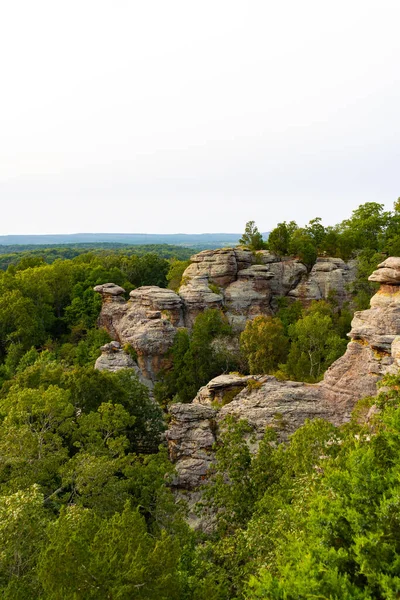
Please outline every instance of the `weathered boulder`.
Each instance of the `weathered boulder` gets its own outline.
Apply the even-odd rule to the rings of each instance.
[[[225,304],[228,319],[235,329],[240,331],[244,329],[247,320],[259,315],[272,315],[272,310],[270,305],[272,294],[269,282],[274,276],[266,265],[254,265],[238,272],[238,279],[225,289]]]
[[[256,260],[255,256],[252,252],[247,249],[239,247],[233,249],[236,259],[237,267],[237,271],[250,267]]]
[[[117,372],[123,369],[129,369],[136,375],[140,382],[148,387],[151,393],[153,391],[154,385],[152,381],[144,376],[138,365],[133,359],[131,355],[124,351],[119,342],[113,341],[101,347],[101,354],[95,362],[95,369],[102,371]]]
[[[158,319],[147,319],[137,322],[132,328],[132,321],[128,315],[121,320],[120,329],[120,335],[124,341],[130,344],[136,351],[138,356],[137,361],[140,368],[144,376],[150,379],[155,380],[159,371],[170,366],[170,359],[166,356],[168,351],[172,346],[177,330],[168,320],[160,318]]]
[[[104,283],[106,284],[99,285],[94,287],[94,291],[95,291],[101,294],[103,302],[107,303],[108,302],[123,302],[125,301],[124,297],[125,289],[113,283]]]
[[[271,293],[274,297],[286,296],[290,291],[296,287],[301,280],[303,276],[307,274],[307,267],[297,259],[286,259],[268,263],[268,269],[274,276],[269,282]]]
[[[212,250],[203,251],[191,257],[191,263],[185,271],[183,275],[183,280],[205,275],[212,283],[222,287],[227,285],[235,280],[238,270],[238,264],[235,249],[229,248],[224,249]],[[246,252],[243,250],[240,255],[243,263],[245,262]],[[249,266],[251,263],[251,258],[249,257]],[[248,252],[249,255],[252,253]]]
[[[172,418],[168,432],[168,444],[171,459],[176,462],[177,472],[175,483],[176,487],[191,489],[197,486],[204,480],[213,457],[212,448],[215,441],[215,418],[217,411],[210,406],[204,406],[200,404],[176,404],[171,406],[170,413]]]
[[[130,298],[131,310],[134,310],[137,314],[141,313],[145,317],[152,319],[160,318],[167,319],[176,327],[183,326],[183,303],[181,297],[173,291],[169,289],[162,288],[155,286],[142,286],[130,292]]]
[[[395,368],[396,367],[400,367],[400,336],[396,336],[393,341],[392,343],[391,350],[391,355],[393,359]]]
[[[223,309],[235,332],[242,332],[248,320],[260,315],[272,316],[277,308],[277,298],[283,296],[301,299],[306,306],[312,299],[328,298],[329,292],[335,289],[341,302],[346,296],[346,284],[354,275],[354,269],[339,259],[319,259],[308,277],[305,266],[297,259],[282,259],[265,250],[254,253],[241,247],[202,251],[191,258],[192,263],[184,272],[179,294],[156,286],[143,286],[131,291],[128,303],[124,299],[125,289],[110,282],[93,288],[102,295],[103,303],[98,325],[107,329],[113,339],[123,344],[128,343],[137,351],[139,365],[144,377],[155,380],[159,371],[168,367],[170,363],[167,354],[173,343],[177,328],[184,326],[191,328],[197,316],[209,308]],[[395,270],[397,262],[385,263],[385,268]]]
[[[287,294],[293,298],[298,299],[306,306],[314,300],[328,299],[332,293],[340,306],[350,299],[350,294],[348,288],[350,283],[354,280],[356,265],[355,261],[350,261],[346,264],[341,258],[319,257],[308,275],[304,274],[300,283],[292,290]]]
[[[184,319],[186,327],[192,327],[194,321],[198,315],[208,309],[216,308],[220,309],[223,305],[223,295],[212,290],[209,286],[209,278],[205,275],[198,275],[191,278],[187,284],[181,286],[179,292],[184,304]]]
[[[400,333],[400,259],[396,257],[391,257],[379,265],[377,270],[369,277],[370,281],[382,283],[380,288],[371,300],[371,307],[369,310],[356,312],[352,324],[352,329],[349,335],[352,339],[365,341],[374,349],[388,353],[390,352],[392,343],[397,334]]]
[[[99,325],[105,328],[114,339],[122,344],[130,344],[137,352],[137,362],[143,377],[152,381],[156,379],[158,372],[170,365],[170,359],[166,356],[173,343],[178,326],[183,324],[182,301],[175,292],[152,286],[148,286],[131,291],[129,301],[108,301],[108,289],[114,289],[113,284],[106,284],[102,286],[96,286],[95,290],[102,294],[107,299],[103,303],[99,319]]]
[[[372,273],[368,280],[381,283],[387,284],[400,285],[400,257],[390,257],[378,265],[378,269]]]
[[[253,375],[248,376],[237,374],[223,374],[213,379],[206,385],[201,387],[193,401],[193,404],[200,404],[219,408],[232,401],[235,396],[248,385],[248,381],[255,382],[263,382],[267,376]]]
[[[259,250],[256,254],[256,260],[258,263],[265,264],[269,264],[279,262],[281,261],[281,258],[277,255],[267,250]]]
[[[119,342],[113,341],[101,347],[102,354],[97,358],[95,365],[95,369],[102,371],[116,372],[123,369],[130,368],[138,372],[138,366],[130,355],[123,350]]]
[[[242,248],[227,248],[219,250],[208,250],[191,257],[192,264],[186,269],[182,277],[183,283],[179,291],[185,305],[185,323],[189,328],[198,314],[207,308],[224,308],[230,322],[237,331],[243,330],[247,320],[259,315],[272,315],[276,307],[275,297],[288,295],[289,291],[295,288],[307,272],[306,267],[297,259],[282,260],[274,254],[264,250],[254,253]]]

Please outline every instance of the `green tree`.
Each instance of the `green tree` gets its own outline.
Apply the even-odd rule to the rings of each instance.
[[[12,494],[0,496],[0,537],[1,541],[0,556],[0,595],[5,600],[34,600],[40,596],[40,588],[36,572],[36,562],[39,554],[44,544],[45,531],[51,517],[46,511],[43,505],[44,497],[36,484],[24,490],[19,490]]]
[[[286,365],[286,370],[289,376],[298,381],[314,382],[319,380],[325,371],[344,351],[346,347],[346,341],[340,338],[338,334],[333,330],[333,326],[332,319],[327,315],[322,315],[317,312],[313,314],[308,314],[289,327],[289,335],[292,341]]]
[[[273,373],[278,367],[278,365],[286,360],[289,343],[284,331],[284,327],[279,318],[259,316],[254,319],[247,322],[246,326],[240,337],[240,341],[241,349],[248,362],[251,374],[268,373]]]
[[[254,221],[250,221],[246,223],[244,234],[240,237],[239,244],[245,246],[254,251],[260,250],[266,247],[265,243],[263,240],[262,235],[259,231]]]
[[[288,329],[290,325],[295,323],[302,316],[303,310],[303,306],[299,300],[294,301],[290,300],[287,296],[277,297],[277,307],[278,309],[276,315],[280,320],[283,323],[285,335],[288,335]]]
[[[321,249],[324,243],[326,236],[326,229],[321,222],[321,218],[317,217],[318,218],[311,219],[309,223],[305,228],[306,234],[310,235],[316,248],[319,250]]]
[[[191,334],[185,330],[177,332],[171,352],[172,366],[163,376],[163,381],[156,388],[157,399],[162,403],[174,399],[181,402],[190,402],[195,396],[200,387],[206,384],[210,380],[223,372],[227,364],[226,355],[220,348],[220,344],[214,347],[213,342],[218,339],[219,343],[224,336],[229,339],[232,334],[231,328],[224,314],[219,309],[208,309],[198,315],[193,326]]]
[[[173,259],[170,264],[170,267],[166,277],[168,281],[168,288],[173,290],[176,292],[178,291],[182,281],[183,274],[186,269],[190,264],[190,260],[185,261]]]
[[[14,389],[0,402],[0,413],[2,420],[0,427],[0,453],[2,457],[0,464],[0,483],[6,486],[7,491],[15,492],[19,489],[24,489],[34,484],[40,484],[42,490],[49,494],[57,487],[58,479],[58,469],[68,458],[68,448],[64,440],[72,434],[74,426],[74,410],[68,396],[67,392],[55,386],[50,386],[46,389]]]
[[[21,344],[24,349],[28,350],[32,345],[38,345],[45,340],[46,334],[44,324],[42,319],[38,317],[37,308],[32,300],[26,297],[18,290],[7,291],[0,296],[0,359],[4,358],[10,343]]]
[[[287,598],[306,599],[312,595],[316,597],[373,600],[383,598],[396,598],[399,587],[399,526],[396,517],[399,493],[398,477],[400,449],[399,438],[400,412],[398,406],[399,394],[398,390],[399,378],[391,376],[385,380],[386,390],[378,400],[381,411],[372,421],[361,424],[359,416],[355,415],[351,424],[330,434],[325,443],[307,466],[308,475],[297,482],[298,491],[286,505],[281,507],[281,514],[286,512],[274,550],[270,553],[267,568],[261,567],[256,578],[252,577],[246,597],[252,600],[258,598],[282,599]],[[299,447],[300,455],[307,449],[307,440]],[[300,439],[303,433],[300,429],[295,435]],[[370,399],[369,406],[377,400]]]
[[[48,532],[48,542],[39,559],[39,575],[46,597],[50,600],[68,600],[72,597],[78,600],[101,600],[105,598],[156,600],[167,600],[180,597],[180,577],[178,567],[180,554],[179,541],[174,539],[165,532],[155,538],[147,532],[145,520],[138,512],[127,503],[122,513],[117,513],[109,519],[102,519],[88,509],[73,507],[66,509],[55,523],[50,526]]]
[[[291,236],[289,244],[289,252],[299,258],[299,259],[310,271],[317,258],[317,246],[314,237],[304,229],[298,228]]]
[[[355,250],[366,249],[378,251],[386,229],[390,221],[390,213],[384,210],[384,204],[369,202],[359,206],[353,213],[351,217],[341,223],[338,227],[340,235],[342,256],[349,257]]]
[[[298,228],[297,224],[293,221],[287,223],[286,222],[278,223],[277,227],[272,230],[269,235],[268,240],[268,247],[270,251],[280,256],[285,256],[289,255],[290,251],[290,242],[293,235]]]

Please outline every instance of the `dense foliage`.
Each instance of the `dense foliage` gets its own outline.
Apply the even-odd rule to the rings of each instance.
[[[362,205],[352,212],[352,216],[335,226],[324,227],[320,218],[312,219],[306,227],[300,228],[294,221],[280,223],[270,232],[268,240],[268,248],[279,255],[287,255],[294,254],[306,259],[305,264],[312,263],[311,257],[326,253],[330,256],[337,256],[347,260],[359,251],[368,252],[379,252],[397,255],[400,249],[400,215],[398,203],[394,204],[394,211],[385,211],[383,204],[369,202]]]
[[[159,257],[167,259],[172,259],[187,260],[195,251],[191,248],[162,244],[131,245],[107,243],[81,243],[79,244],[51,245],[47,246],[35,245],[18,245],[8,246],[0,244],[0,270],[5,270],[11,265],[16,265],[24,259],[30,261],[32,266],[45,263],[50,264],[59,259],[65,260],[74,258],[83,254],[93,254],[100,257],[104,257],[111,254],[130,256],[142,256],[148,254],[155,254]]]
[[[93,286],[110,281],[124,287],[127,293],[136,287],[143,285],[157,285],[165,288],[168,283],[167,276],[171,265],[170,261],[153,253],[137,254],[123,254],[115,251],[108,253],[83,253],[71,259],[58,258],[50,264],[46,264],[45,257],[34,254],[23,254],[15,264],[10,264],[6,271],[0,271],[0,380],[12,375],[24,354],[32,347],[51,350],[54,356],[71,364],[83,365],[92,362],[98,355],[100,346],[109,340],[107,333],[95,328],[101,305],[101,297],[93,291]]]
[[[48,351],[29,359],[33,364],[19,366],[13,379],[2,386],[0,399],[0,525],[2,544],[0,552],[0,587],[2,597],[11,599],[46,598],[170,598],[179,593],[181,583],[178,568],[181,546],[188,533],[166,484],[171,468],[164,451],[158,451],[164,424],[161,410],[149,397],[147,390],[129,370],[113,373],[94,371],[92,367],[68,367],[53,358]]]
[[[237,341],[234,337],[230,326],[222,311],[215,309],[209,309],[198,315],[191,331],[184,329],[178,331],[170,353],[172,360],[172,368],[165,372],[156,388],[156,397],[163,404],[168,400],[183,402],[188,402],[192,400],[201,386],[205,385],[209,380],[224,372],[232,371],[239,366]]]
[[[199,510],[214,517],[214,532],[198,536],[185,526],[183,507],[175,504],[166,484],[172,469],[163,450],[155,454],[139,454],[133,449],[142,427],[131,410],[139,400],[127,404],[123,392],[140,394],[148,412],[145,421],[158,422],[139,383],[124,371],[119,374],[96,374],[102,380],[96,389],[100,394],[97,407],[86,407],[84,384],[74,385],[75,378],[89,377],[89,372],[66,371],[47,355],[24,369],[2,391],[0,403],[0,526],[2,545],[0,552],[0,587],[4,599],[117,598],[221,600],[268,598],[280,600],[299,600],[314,597],[374,600],[397,597],[400,576],[398,511],[400,450],[399,376],[388,377],[373,418],[360,420],[373,401],[362,401],[351,423],[339,428],[320,420],[307,423],[285,443],[275,444],[276,429],[268,429],[255,454],[251,454],[246,440],[252,433],[246,422],[226,419],[217,450],[216,461]]]
[[[250,431],[245,422],[228,421],[217,454],[217,461],[211,483],[206,488],[205,510],[213,509],[216,519],[216,532],[197,550],[197,599],[226,600],[233,598],[291,600],[312,598],[349,599],[359,598],[365,600],[398,597],[400,578],[400,543],[398,518],[400,446],[399,376],[386,378],[387,389],[377,400],[381,411],[367,421],[358,419],[372,403],[372,399],[361,402],[350,424],[337,428],[321,420],[307,423],[292,436],[288,442],[277,446],[274,442],[275,432],[268,430],[255,455],[251,455],[244,437]]]

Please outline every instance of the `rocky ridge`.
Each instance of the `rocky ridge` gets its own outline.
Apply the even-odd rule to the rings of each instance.
[[[167,436],[171,459],[175,462],[177,474],[175,485],[177,490],[193,491],[201,484],[213,459],[213,444],[217,441],[219,428],[227,415],[249,421],[256,438],[260,440],[268,426],[276,428],[280,439],[284,439],[304,423],[306,419],[323,418],[337,425],[348,421],[355,403],[363,397],[376,395],[378,382],[385,374],[397,372],[400,366],[400,258],[390,258],[381,263],[369,280],[381,282],[381,288],[371,300],[371,308],[365,311],[355,312],[350,335],[351,340],[345,354],[332,365],[319,384],[308,384],[290,381],[279,381],[270,375],[242,379],[242,386],[238,381],[238,375],[215,378],[199,391],[192,403],[172,405],[170,409],[171,420]],[[216,402],[216,396],[231,399],[230,403]],[[234,387],[239,391],[231,394]]]
[[[177,329],[181,327],[191,327],[197,315],[209,308],[222,308],[233,327],[238,332],[244,329],[246,321],[260,315],[273,315],[277,306],[277,298],[283,296],[299,299],[305,306],[312,301],[327,298],[330,292],[336,291],[340,304],[348,299],[347,285],[354,278],[355,268],[353,263],[344,263],[341,259],[319,258],[310,273],[298,259],[282,259],[267,251],[253,252],[240,248],[227,248],[218,250],[207,250],[193,256],[190,265],[184,272],[179,293],[153,286],[144,286],[131,291],[129,301],[125,301],[125,289],[110,282],[93,288],[102,296],[103,303],[98,325],[106,329],[114,340],[124,344],[129,343],[135,350],[138,357],[137,361],[143,377],[155,381],[160,370],[168,367],[170,363],[167,354],[172,345]]]

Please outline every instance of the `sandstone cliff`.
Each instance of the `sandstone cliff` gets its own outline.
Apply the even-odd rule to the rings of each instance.
[[[319,258],[310,273],[298,259],[281,259],[267,251],[254,253],[237,247],[217,250],[206,250],[192,257],[190,266],[184,272],[179,293],[153,286],[141,287],[132,291],[127,303],[124,298],[125,290],[111,282],[93,288],[102,295],[103,303],[98,325],[106,328],[113,339],[123,344],[129,343],[137,353],[139,366],[143,376],[154,381],[159,371],[170,364],[166,355],[172,345],[177,329],[182,326],[191,327],[198,314],[209,308],[223,308],[234,329],[239,332],[244,329],[246,321],[260,315],[272,315],[276,309],[278,297],[285,296],[299,299],[306,305],[312,301],[327,298],[330,292],[336,292],[340,304],[348,299],[347,284],[353,280],[355,271],[352,263],[346,264],[341,259]]]
[[[228,415],[248,420],[257,439],[261,438],[267,426],[275,427],[282,440],[304,423],[306,419],[323,418],[339,425],[349,420],[351,412],[357,400],[377,393],[377,382],[387,373],[396,373],[400,365],[400,336],[400,308],[400,258],[389,258],[369,278],[381,283],[381,288],[371,300],[371,309],[355,313],[349,336],[351,340],[344,355],[331,366],[320,384],[309,384],[289,381],[281,382],[270,376],[253,377],[253,382],[249,385],[249,378],[241,378],[235,375],[214,379],[199,391],[192,403],[172,405],[170,409],[171,421],[167,435],[171,459],[176,463],[177,475],[175,487],[182,490],[194,490],[201,484],[213,459],[212,447],[218,436],[219,423]],[[225,403],[224,398],[231,401]]]

